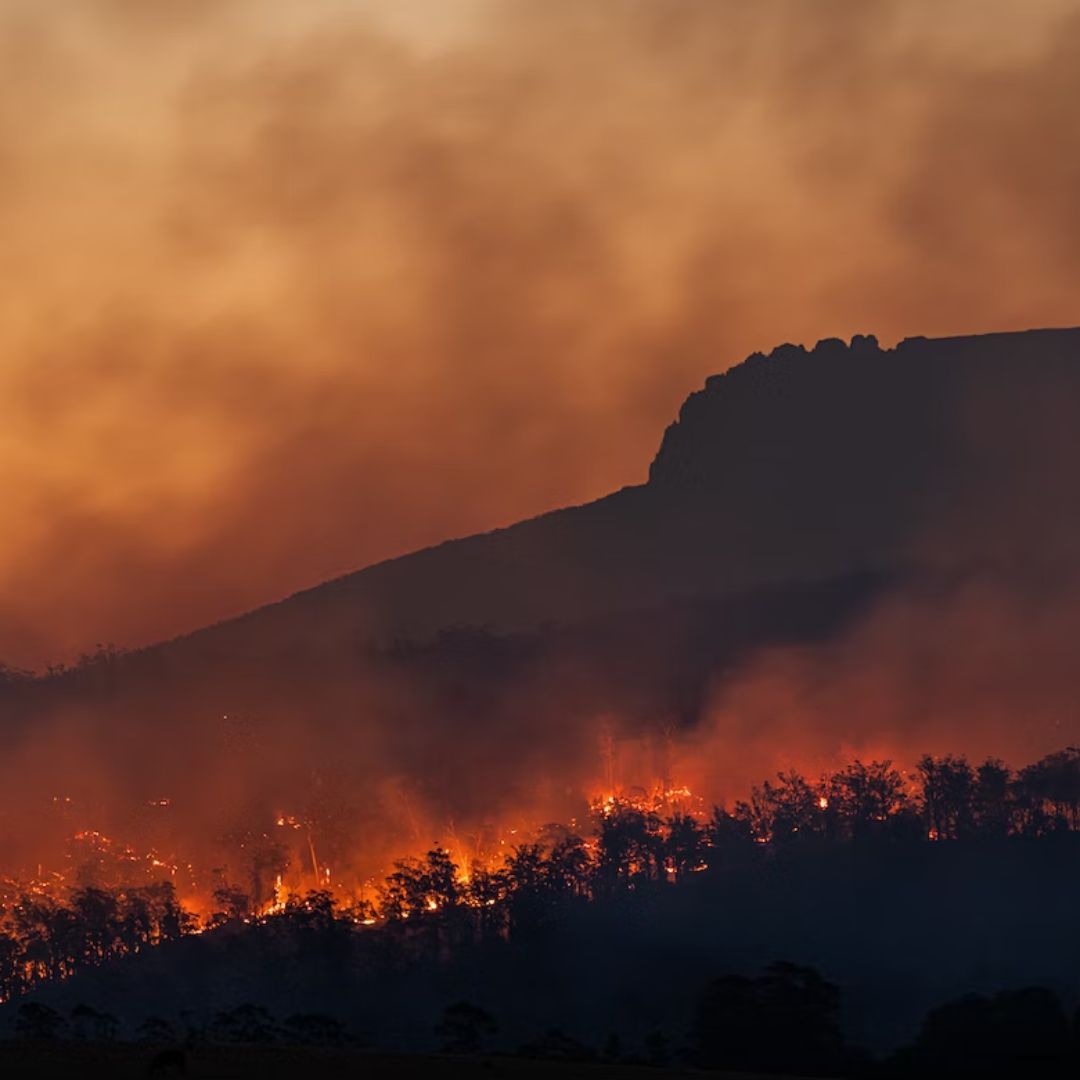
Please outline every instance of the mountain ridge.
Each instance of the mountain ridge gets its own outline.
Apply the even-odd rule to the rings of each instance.
[[[796,430],[802,394],[814,382],[862,381],[851,389],[872,394],[871,405],[888,405],[899,418],[924,415],[928,406],[917,399],[933,382],[906,378],[917,367],[921,376],[936,364],[949,376],[950,359],[969,369],[1003,352],[1020,361],[1038,352],[1080,354],[1080,330],[1068,327],[937,338],[911,337],[883,350],[872,336],[856,335],[849,345],[834,337],[821,340],[812,349],[788,344],[757,354],[706,380],[703,388],[690,394],[664,434],[645,483],[628,486],[589,502],[553,510],[497,529],[453,539],[353,571],[172,640],[172,645],[224,634],[259,621],[277,622],[283,614],[300,614],[313,606],[358,604],[352,631],[379,641],[430,637],[441,629],[461,625],[489,626],[510,631],[594,615],[606,604],[618,603],[617,591],[634,583],[626,579],[626,558],[643,571],[656,570],[660,546],[671,540],[670,530],[633,520],[667,514],[689,526],[702,525],[700,509],[687,504],[685,478],[678,473],[696,453],[698,468],[718,428],[718,416],[739,407],[780,409]],[[755,440],[753,430],[737,425],[726,445],[733,477],[756,472],[752,481],[783,488],[782,455],[798,452],[793,446]],[[836,569],[868,570],[855,543],[841,554],[855,559],[854,566],[834,558],[817,567],[813,558],[778,568],[776,558],[750,570],[751,580],[829,576]],[[874,408],[865,423],[846,430],[847,443],[829,445],[823,461],[837,475],[852,468],[840,460],[845,445],[858,436],[875,446],[882,442],[881,422],[887,410]],[[622,567],[618,552],[598,552],[567,537],[580,527],[614,531],[623,549]],[[694,591],[698,583],[668,568],[660,568],[666,581],[652,599],[660,600]],[[601,570],[619,580],[589,603],[582,594],[561,613],[568,590],[579,593]],[[479,602],[460,587],[463,580],[474,582],[488,575],[500,601],[516,590],[511,602]],[[922,451],[940,453],[947,423],[919,434],[935,443]],[[437,588],[449,560],[459,586]],[[720,589],[748,585],[733,573],[714,582]],[[856,486],[873,482],[868,462],[850,480]],[[900,423],[883,434],[901,441],[911,436]],[[723,476],[735,495],[747,496],[746,486]],[[955,392],[950,378],[938,378],[946,397]],[[770,543],[767,535],[757,538],[759,556]],[[731,556],[751,561],[744,545]],[[528,577],[536,576],[536,588],[526,586]],[[941,392],[930,404],[941,408]],[[808,432],[821,441],[826,431]],[[913,480],[909,470],[899,487]],[[716,468],[704,479],[717,480]]]
[[[6,728],[18,769],[7,796],[13,820],[46,791],[96,800],[126,829],[145,803],[167,793],[186,817],[216,836],[256,805],[279,809],[282,791],[319,799],[331,784],[345,802],[357,797],[356,832],[372,827],[390,850],[401,841],[400,784],[434,821],[479,822],[535,791],[578,793],[596,776],[598,728],[610,723],[626,738],[655,738],[657,732],[712,732],[709,790],[721,794],[776,770],[796,739],[812,753],[872,734],[893,746],[920,731],[920,749],[947,751],[954,718],[982,705],[995,717],[972,752],[1036,755],[1062,743],[1058,700],[1073,700],[1075,596],[1080,594],[1080,495],[1073,483],[1080,459],[1080,330],[910,341],[892,351],[827,339],[810,351],[791,346],[733,369],[688,399],[664,440],[650,482],[485,534],[455,540],[345,576],[199,632],[30,683],[0,684]],[[805,702],[771,696],[811,656]],[[721,714],[715,709],[746,685],[754,694]],[[878,679],[868,697],[863,679],[868,656]],[[849,697],[818,704],[821,685]]]

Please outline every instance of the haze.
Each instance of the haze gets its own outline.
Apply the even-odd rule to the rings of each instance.
[[[370,4],[337,0],[162,0],[6,0],[0,8],[0,479],[6,500],[0,542],[0,660],[34,666],[110,641],[129,646],[185,631],[367,563],[642,481],[661,432],[690,388],[757,347],[870,329],[889,342],[903,336],[1076,323],[1080,165],[1080,20],[1069,2],[802,0],[571,0]]]

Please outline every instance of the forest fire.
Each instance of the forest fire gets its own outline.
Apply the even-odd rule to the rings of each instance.
[[[405,860],[422,858],[429,845],[406,846],[381,867],[354,857],[347,860],[354,873],[337,874],[318,854],[320,823],[309,815],[279,810],[262,828],[255,822],[230,835],[235,846],[219,858],[196,860],[179,853],[206,846],[172,830],[177,846],[169,851],[153,843],[143,847],[86,824],[73,830],[65,837],[61,862],[54,867],[38,866],[35,872],[6,880],[2,900],[6,911],[22,896],[33,895],[58,905],[82,889],[101,889],[123,894],[131,890],[167,883],[182,900],[189,930],[202,931],[220,921],[223,910],[250,920],[276,916],[311,892],[326,892],[343,908],[356,907],[358,925],[377,925],[382,888],[377,884]],[[453,858],[455,883],[462,890],[483,889],[517,850],[552,846],[554,833],[568,834],[580,827],[576,815],[568,826],[545,825],[539,813],[532,822],[514,814],[504,827],[489,821],[481,828],[460,832],[450,823],[429,828]],[[694,806],[702,814],[705,800],[695,799],[689,787],[657,781],[650,789],[640,786],[598,795],[586,801],[587,821],[616,820],[628,813],[659,821],[663,814]],[[56,794],[50,801],[64,810],[64,818],[77,820],[87,812],[74,796]],[[148,809],[176,812],[174,797],[162,795],[144,801]],[[499,902],[498,895],[482,895],[476,903],[490,908]],[[596,840],[585,839],[582,850],[591,858],[597,854]],[[440,902],[430,896],[425,910],[437,911]]]
[[[46,1058],[70,1035],[90,1076],[99,1042],[169,1049],[148,1075],[218,1075],[201,1051],[227,1043],[464,1055],[408,1065],[411,1072],[532,1058],[535,1075],[713,1068],[728,1075],[864,1076],[926,1016],[923,1047],[967,1041],[949,1068],[883,1058],[880,1076],[1040,1075],[1041,1045],[1009,1059],[1010,1039],[1064,1046],[1080,1068],[1080,953],[1080,732],[1075,645],[1080,624],[1080,328],[1077,319],[1080,15],[1069,0],[956,0],[920,7],[895,0],[603,3],[460,0],[71,4],[7,2],[0,102],[5,278],[0,447],[6,506],[0,560],[0,1006],[0,1074],[11,1042]],[[250,1074],[321,1072],[282,1062]]]
[[[886,760],[852,763],[813,782],[792,769],[760,784],[730,808],[711,806],[688,786],[665,780],[651,786],[602,791],[589,800],[587,819],[562,825],[536,820],[526,829],[517,818],[503,830],[491,825],[464,835],[449,826],[443,831],[450,841],[404,850],[374,874],[340,875],[316,857],[320,821],[309,816],[281,812],[234,835],[234,863],[208,867],[152,846],[143,850],[86,825],[69,833],[62,867],[38,866],[33,874],[5,880],[0,891],[1,995],[6,999],[44,981],[66,978],[81,967],[189,935],[280,919],[332,918],[361,931],[468,915],[484,933],[510,934],[523,897],[537,890],[584,901],[614,891],[680,886],[688,876],[720,871],[733,853],[747,845],[765,855],[803,843],[830,844],[888,835],[894,842],[937,843],[975,837],[1021,837],[1076,830],[1080,824],[1080,750],[1067,749],[1016,772],[993,758],[976,767],[960,757],[923,757],[907,776]],[[78,813],[75,799],[60,796],[67,813]],[[173,799],[162,797],[154,805],[175,806]]]

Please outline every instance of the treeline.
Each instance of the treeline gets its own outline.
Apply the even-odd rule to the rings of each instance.
[[[264,1006],[242,1004],[216,1013],[208,1023],[200,1028],[179,1027],[161,1016],[147,1016],[130,1032],[136,1041],[157,1045],[184,1042],[189,1043],[245,1044],[268,1043],[299,1045],[341,1046],[355,1041],[340,1020],[325,1014],[294,1013],[279,1022]],[[18,1037],[36,1042],[67,1039],[108,1042],[118,1038],[121,1030],[120,1020],[112,1014],[81,1003],[73,1007],[66,1015],[43,1003],[26,1001],[18,1006],[12,1032]]]
[[[551,1026],[521,1044],[506,1040],[497,1013],[461,999],[445,1007],[433,1025],[434,1044],[443,1054],[515,1056],[536,1060],[658,1067],[687,1066],[738,1074],[849,1077],[855,1080],[906,1080],[917,1077],[1072,1077],[1080,1070],[1080,1011],[1070,1016],[1053,990],[1035,986],[964,996],[929,1010],[913,1040],[898,1050],[878,1056],[848,1042],[841,1025],[841,991],[812,968],[779,961],[757,975],[729,974],[712,980],[702,988],[686,1026],[675,1030],[650,1029],[626,1046],[614,1031],[590,1041]],[[182,1045],[195,1055],[206,1045],[368,1046],[367,1040],[329,1013],[292,1013],[281,1021],[262,1005],[245,1003],[215,1012],[203,1022],[175,1024],[160,1016],[148,1016],[127,1029],[129,1036],[154,1048]],[[37,1042],[60,1039],[110,1042],[121,1035],[118,1017],[81,1002],[65,1014],[41,1002],[24,1002],[17,1008],[13,1028],[15,1036]],[[186,1072],[186,1053],[173,1053],[176,1069]]]
[[[67,978],[79,971],[191,933],[259,922],[277,922],[283,931],[333,928],[337,934],[376,933],[390,962],[406,962],[420,954],[441,959],[472,944],[526,937],[588,904],[625,894],[676,887],[695,875],[740,874],[748,859],[770,858],[795,845],[812,852],[814,845],[916,843],[1039,839],[1080,830],[1080,750],[1070,747],[1016,772],[995,759],[974,766],[961,756],[923,757],[907,778],[889,761],[855,762],[814,782],[792,771],[754,788],[748,799],[705,816],[640,800],[610,800],[595,807],[586,836],[565,825],[546,825],[534,841],[517,846],[499,865],[458,866],[448,852],[437,845],[423,857],[400,860],[374,897],[344,905],[326,890],[293,897],[270,914],[240,887],[225,885],[215,891],[213,910],[199,919],[181,906],[171,883],[131,888],[86,887],[73,891],[65,901],[37,891],[18,894],[0,907],[0,999],[9,1000],[42,983]]]
[[[40,671],[14,666],[0,660],[0,687],[24,686],[50,679],[56,679],[81,673],[98,672],[115,667],[119,661],[130,654],[129,650],[110,644],[97,643],[92,651],[80,653],[74,661],[49,663]]]
[[[812,852],[814,845],[917,843],[1038,839],[1076,831],[1080,825],[1080,749],[1068,748],[1015,772],[996,759],[974,766],[961,756],[922,757],[912,775],[904,776],[890,761],[854,762],[813,782],[793,771],[754,788],[747,800],[704,816],[640,798],[607,800],[594,806],[586,835],[564,825],[546,824],[532,842],[520,844],[498,865],[458,865],[447,850],[436,846],[423,857],[400,860],[373,898],[335,909],[332,895],[322,892],[289,901],[291,916],[341,919],[354,925],[382,927],[395,952],[444,955],[469,943],[527,935],[589,903],[627,893],[669,888],[696,874],[740,874],[749,859],[768,858],[794,845]],[[215,894],[217,909],[208,922],[211,927],[251,918],[254,906],[241,889],[221,888]]]
[[[719,810],[714,816],[715,827],[759,841],[782,841],[811,836],[835,839],[855,839],[887,835],[934,840],[995,839],[1010,836],[1034,837],[1080,830],[1080,750],[1070,746],[1016,772],[996,758],[973,766],[964,756],[921,757],[913,775],[905,778],[889,761],[853,762],[844,769],[813,782],[796,772],[784,773],[754,789],[749,800],[737,803],[730,816]]]
[[[197,920],[179,904],[171,881],[116,891],[92,887],[73,890],[67,902],[39,893],[24,893],[0,909],[0,1000],[7,1001],[41,983],[69,978],[82,968],[98,965],[113,958],[132,955],[154,945],[177,939],[196,928]]]
[[[738,853],[758,844],[774,849],[790,844],[924,842],[1046,837],[1080,830],[1080,750],[1068,747],[1016,772],[997,759],[974,766],[961,756],[922,757],[913,775],[906,777],[889,761],[855,762],[814,782],[792,771],[754,788],[748,800],[737,802],[731,811],[716,807],[708,817],[677,811],[668,814],[637,801],[612,800],[594,809],[592,833],[586,838],[561,825],[546,825],[538,841],[518,846],[499,868],[476,866],[465,876],[444,849],[433,849],[425,858],[400,861],[382,889],[378,912],[388,922],[420,921],[461,908],[473,910],[480,929],[509,932],[563,903],[603,897],[617,891],[678,882],[690,873],[724,869]]]

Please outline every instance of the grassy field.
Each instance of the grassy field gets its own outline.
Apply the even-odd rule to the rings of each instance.
[[[185,1073],[173,1066],[151,1067],[159,1048],[123,1043],[102,1044],[70,1041],[50,1042],[0,1041],[0,1077],[48,1080],[106,1078],[186,1077],[195,1080],[231,1080],[235,1078],[260,1078],[264,1080],[343,1080],[381,1077],[406,1079],[451,1080],[460,1076],[494,1080],[610,1080],[629,1078],[652,1080],[693,1075],[724,1080],[750,1080],[743,1075],[698,1072],[684,1068],[663,1069],[605,1064],[539,1061],[500,1057],[465,1057],[380,1054],[351,1049],[267,1046],[199,1046],[185,1053]]]

